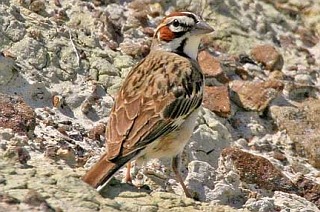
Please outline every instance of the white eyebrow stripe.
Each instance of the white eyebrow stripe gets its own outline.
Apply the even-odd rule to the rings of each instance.
[[[172,21],[176,19],[177,20],[183,25],[188,26],[193,26],[195,23],[193,19],[187,16],[178,16],[176,17],[170,17],[169,23],[173,22]]]

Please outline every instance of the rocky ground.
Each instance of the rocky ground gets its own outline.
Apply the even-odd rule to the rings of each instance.
[[[72,0],[0,0],[0,114],[0,211],[260,211],[320,211],[320,15],[320,2],[316,0],[290,0],[192,1],[184,0],[168,1],[146,0],[94,0],[90,1]],[[153,31],[163,16],[173,10],[188,10],[198,13],[215,28],[215,32],[203,39],[198,59],[206,77],[206,90],[204,102],[194,134],[182,155],[181,168],[186,184],[197,200],[186,198],[170,170],[168,161],[152,161],[137,173],[134,183],[137,187],[120,182],[124,170],[119,171],[116,178],[99,194],[79,179],[104,150],[104,132],[113,98],[130,68],[148,53]]]

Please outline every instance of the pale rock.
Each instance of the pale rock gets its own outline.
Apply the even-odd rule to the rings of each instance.
[[[46,47],[44,47],[42,43],[29,37],[24,37],[20,42],[16,43],[14,43],[10,49],[12,53],[17,55],[17,60],[20,61],[27,61],[28,64],[37,69],[42,69],[46,67],[48,65],[49,61],[49,56]]]
[[[249,211],[256,212],[267,212],[274,211],[276,210],[274,202],[275,200],[272,198],[268,197],[264,197],[258,200],[253,198],[248,199],[244,205],[244,207],[248,209]]]
[[[313,81],[312,77],[308,74],[297,74],[294,78],[295,82],[298,83],[306,85],[313,85],[312,81]]]
[[[273,198],[274,200],[274,204],[282,209],[282,211],[299,212],[318,212],[320,211],[315,204],[312,203],[307,200],[306,199],[295,194],[291,194],[279,191],[275,191],[274,194]]]
[[[12,58],[6,57],[0,53],[0,86],[9,84],[12,79],[14,79],[14,77],[19,69],[15,62]]]
[[[218,164],[218,160],[220,153],[225,147],[230,146],[231,139],[231,135],[229,131],[214,113],[205,108],[200,111],[200,117],[198,120],[199,125],[196,128],[193,135],[190,140],[190,142],[186,145],[185,152],[187,155],[188,161],[198,160],[201,161],[205,161],[215,168],[216,168]]]
[[[209,163],[201,161],[199,161],[193,160],[195,161],[190,162],[188,166],[188,174],[185,180],[185,183],[189,190],[191,190],[200,201],[208,201],[207,196],[208,193],[214,189],[215,171],[215,170]]]

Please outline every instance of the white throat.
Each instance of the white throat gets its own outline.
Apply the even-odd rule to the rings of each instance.
[[[192,36],[187,39],[184,47],[183,52],[191,58],[195,60],[197,60],[198,50],[201,39],[201,36]]]
[[[194,60],[197,60],[198,49],[202,36],[190,36],[186,41],[183,48],[183,53]],[[184,36],[170,42],[158,41],[160,43],[154,44],[153,44],[152,48],[155,49],[161,49],[165,51],[171,52],[175,52],[175,50],[177,50],[181,44],[181,43],[185,38],[187,36]]]

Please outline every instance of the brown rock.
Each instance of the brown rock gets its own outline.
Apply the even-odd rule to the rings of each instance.
[[[46,202],[45,198],[40,195],[37,191],[33,190],[29,190],[25,197],[24,197],[23,201],[24,203],[36,206],[42,205],[41,204]]]
[[[237,148],[230,147],[223,150],[221,154],[224,160],[230,160],[232,161],[240,176],[240,179],[246,183],[255,184],[259,186],[259,188],[275,191],[275,190],[279,191],[288,192],[296,192],[297,188],[284,174],[273,165],[270,161],[263,157],[251,154],[252,153],[245,152]]]
[[[29,9],[34,12],[36,13],[40,13],[45,11],[46,8],[45,3],[45,2],[41,0],[34,0],[33,2],[32,0],[29,6]]]
[[[19,134],[31,136],[35,127],[36,122],[35,119],[35,114],[32,108],[25,103],[21,97],[5,95],[0,93],[0,127],[13,129],[14,132]]]
[[[231,110],[228,87],[226,86],[216,86],[210,87],[206,86],[205,89],[204,94],[204,98],[203,102],[205,107],[214,112],[218,115],[222,117],[227,117],[231,114]]]
[[[233,92],[231,96],[232,100],[240,106],[247,110],[259,111],[263,111],[268,105],[272,99],[274,99],[283,88],[283,82],[276,80],[271,80],[263,82],[255,82],[235,80],[230,84],[230,88]]]
[[[267,70],[273,71],[276,70],[281,70],[284,64],[284,61],[282,55],[278,52],[274,46],[266,44],[267,45],[262,45],[254,47],[251,51],[251,54],[254,59],[259,62],[263,64]]]
[[[243,80],[248,80],[250,76],[247,70],[246,70],[242,67],[237,67],[235,71],[236,74]]]
[[[318,43],[320,41],[319,36],[317,36],[314,30],[307,29],[302,27],[299,27],[297,30],[297,34],[300,35],[300,38],[304,45],[308,47],[312,47]]]
[[[274,106],[270,107],[270,112],[272,117],[275,121],[280,129],[285,129],[293,142],[294,148],[300,156],[304,156],[308,159],[310,164],[317,168],[320,168],[320,116],[317,114],[320,114],[320,100],[308,100],[310,101],[305,101],[296,107],[286,106]]]
[[[17,147],[15,148],[18,155],[18,159],[21,164],[27,164],[27,161],[31,159],[31,157],[28,151],[23,147]]]
[[[249,153],[241,150],[237,148],[230,147],[223,150],[221,154],[224,160],[231,160],[235,168],[238,172],[241,180],[247,183],[254,184],[258,185],[260,189],[265,189],[275,191],[281,191],[296,194],[305,198],[309,201],[314,203],[318,208],[320,205],[320,184],[318,184],[309,179],[302,176],[297,180],[293,182],[288,178],[279,170],[268,160],[266,158]]]
[[[41,211],[46,211],[50,212],[53,211],[57,211],[49,205],[44,197],[38,192],[34,190],[30,189],[26,195],[23,200],[24,203],[31,206],[41,206],[39,207],[43,210]],[[36,209],[35,211],[37,211]]]
[[[320,184],[318,184],[302,176],[302,177],[299,178],[295,183],[299,189],[299,195],[312,202],[319,208],[320,208]]]
[[[218,59],[214,57],[208,52],[204,50],[204,51],[199,52],[198,57],[198,61],[201,68],[204,74],[206,79],[215,78],[220,82],[222,83],[226,83],[230,81],[229,80],[225,73],[224,73],[222,68]]]
[[[73,149],[71,148],[65,149],[59,148],[56,153],[56,156],[61,159],[65,161],[68,165],[72,167],[75,166],[76,162],[76,156]]]
[[[129,55],[133,57],[143,57],[147,55],[150,51],[150,48],[148,44],[146,43],[140,43],[126,42],[122,42],[124,43],[120,43],[119,47],[120,47],[122,53]]]
[[[20,146],[10,146],[5,152],[4,156],[7,158],[11,159],[15,161],[17,161],[24,165],[28,163],[26,162],[31,159],[31,157],[29,153],[24,147]]]
[[[269,77],[268,75],[269,79],[278,80],[283,80],[284,79],[284,75],[283,72],[276,70],[277,71],[270,72]]]
[[[105,132],[105,128],[106,128],[104,123],[100,123],[98,124],[91,129],[89,130],[88,135],[89,138],[95,140],[100,140],[98,141],[102,140],[100,138],[100,136],[103,136]]]

